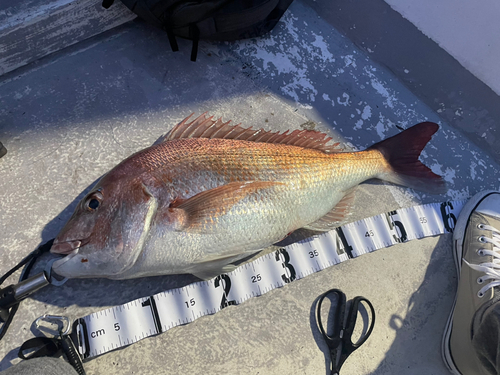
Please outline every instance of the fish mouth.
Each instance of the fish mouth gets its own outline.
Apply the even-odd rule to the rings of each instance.
[[[76,240],[66,241],[62,241],[60,242],[56,239],[51,247],[50,252],[54,254],[65,255],[76,255],[81,247],[86,245],[89,241],[89,239]]]

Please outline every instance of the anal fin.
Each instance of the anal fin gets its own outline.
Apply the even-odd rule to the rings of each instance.
[[[237,267],[237,265],[229,264],[225,265],[225,266],[217,268],[212,268],[204,270],[201,270],[191,273],[195,276],[202,280],[208,280],[213,278],[221,274],[229,273],[230,272],[234,271]]]
[[[343,224],[347,221],[349,216],[352,212],[352,208],[354,204],[355,196],[355,189],[351,189],[344,196],[337,204],[332,210],[322,217],[314,222],[304,226],[304,228],[316,231],[327,231],[335,228]]]
[[[190,273],[199,278],[203,280],[207,280],[212,278],[218,275],[231,272],[239,266],[231,263],[233,263],[238,261],[247,257],[252,254],[243,252],[236,255],[232,254],[232,255],[220,257],[214,256],[209,256],[196,263],[195,267]]]

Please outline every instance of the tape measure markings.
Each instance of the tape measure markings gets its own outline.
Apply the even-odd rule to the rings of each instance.
[[[135,300],[125,304],[100,311],[76,320],[74,324],[75,337],[80,353],[85,358],[94,357],[115,349],[134,343],[144,338],[158,334],[180,325],[189,323],[203,316],[214,314],[228,306],[240,304],[253,297],[260,296],[272,290],[352,258],[400,243],[415,239],[451,232],[454,227],[458,215],[465,201],[454,201],[416,206],[389,212],[348,224],[330,231],[278,249],[242,266],[227,274],[220,275],[210,280],[202,281]]]

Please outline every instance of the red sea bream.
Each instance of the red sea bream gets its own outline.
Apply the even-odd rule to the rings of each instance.
[[[420,153],[440,126],[431,122],[420,123],[361,152],[340,152],[336,145],[330,145],[326,134],[306,130],[280,134],[234,126],[202,116],[192,121],[185,119],[154,145],[136,153],[123,161],[105,175],[78,204],[73,215],[57,236],[51,251],[66,256],[53,264],[56,273],[69,278],[96,277],[123,279],[156,275],[190,273],[205,279],[231,270],[235,262],[279,241],[298,228],[329,230],[341,223],[349,211],[353,198],[352,189],[366,180],[375,178],[433,193],[442,192],[444,181],[418,160]]]

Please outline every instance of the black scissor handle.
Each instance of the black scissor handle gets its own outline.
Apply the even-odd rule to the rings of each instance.
[[[354,298],[350,305],[346,322],[345,317],[347,306],[346,296],[340,289],[331,289],[321,295],[317,303],[316,313],[317,323],[320,331],[329,349],[330,359],[330,373],[333,375],[338,375],[341,367],[349,355],[362,345],[372,333],[375,321],[375,311],[370,301],[363,297],[359,296]],[[356,322],[360,304],[367,303],[371,316],[371,321],[367,331],[359,338],[356,343],[351,342]],[[328,296],[336,296],[339,298],[333,316],[333,331],[330,336],[322,323],[321,314],[323,300]],[[332,309],[331,307],[328,316],[330,319]]]
[[[347,341],[351,353],[362,345],[368,338],[371,334],[375,323],[375,311],[373,306],[371,302],[367,299],[361,296],[358,296],[353,299],[349,310],[348,317],[346,325],[344,332],[344,340]],[[353,343],[352,341],[352,337],[356,323],[359,307],[362,302],[366,303],[369,308],[371,316],[371,321],[368,329],[365,334],[361,336],[357,342]]]
[[[334,348],[338,347],[341,341],[340,333],[344,328],[344,319],[346,307],[346,296],[341,290],[337,289],[331,289],[321,295],[318,301],[317,306],[316,312],[318,325],[321,333],[326,341],[329,348]],[[333,331],[331,335],[329,335],[323,325],[321,317],[321,309],[323,301],[329,295],[338,295],[338,302],[336,307],[335,316],[335,322],[333,326]]]

